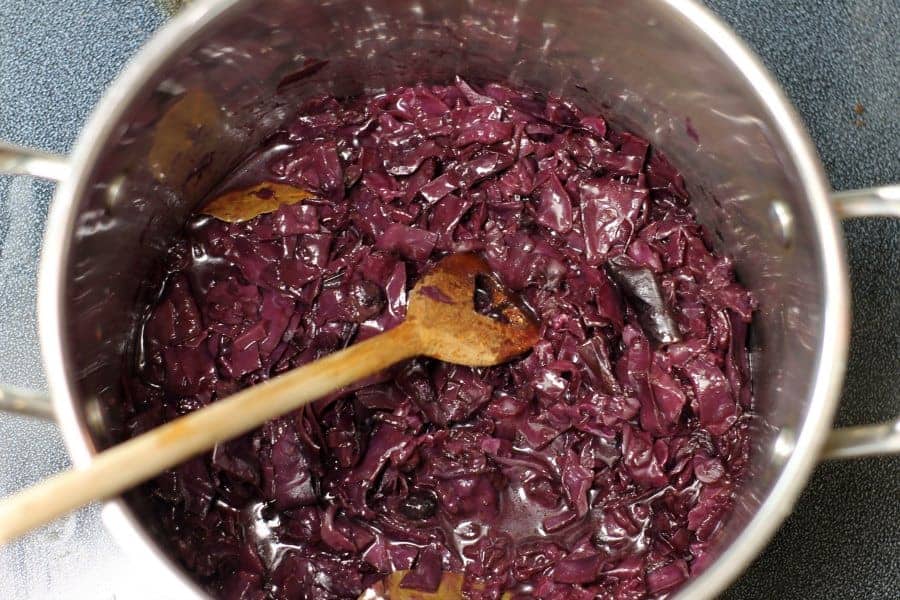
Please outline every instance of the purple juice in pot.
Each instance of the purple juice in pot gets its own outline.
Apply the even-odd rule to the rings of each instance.
[[[683,179],[665,157],[636,135],[610,128],[601,116],[586,114],[563,99],[492,84],[476,89],[460,79],[453,85],[420,85],[342,101],[328,97],[309,100],[289,123],[221,186],[222,191],[271,180],[315,191],[316,197],[237,224],[198,215],[173,244],[161,296],[148,313],[126,407],[130,436],[395,326],[404,318],[408,290],[440,257],[453,252],[480,252],[505,285],[519,293],[542,320],[542,337],[530,353],[497,367],[473,369],[426,359],[412,360],[308,406],[167,472],[145,486],[177,558],[216,596],[232,599],[291,598],[352,599],[393,571],[408,570],[403,586],[430,592],[445,572],[464,573],[463,593],[469,598],[613,598],[663,597],[708,562],[748,465],[751,396],[745,345],[755,301],[735,280],[731,262],[711,251],[691,211]]]

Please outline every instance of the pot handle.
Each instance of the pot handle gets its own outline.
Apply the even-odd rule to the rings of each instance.
[[[900,453],[900,419],[879,424],[839,428],[831,432],[826,442],[822,455],[822,459],[842,459],[895,454]],[[891,217],[900,218],[900,184],[841,192],[832,195],[832,204],[838,216],[842,219],[865,217]]]
[[[0,174],[33,176],[57,182],[66,178],[69,172],[69,163],[64,157],[0,142]],[[14,387],[0,385],[0,410],[53,420],[54,414],[50,398],[45,392],[28,390]]]

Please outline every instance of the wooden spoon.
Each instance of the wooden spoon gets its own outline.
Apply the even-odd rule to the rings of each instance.
[[[497,365],[531,348],[538,340],[539,327],[531,315],[516,304],[492,275],[485,262],[473,254],[459,254],[446,257],[412,289],[408,303],[406,320],[395,328],[231,396],[115,446],[95,456],[88,466],[58,474],[32,487],[0,501],[0,543],[7,542],[89,502],[110,498],[222,442],[240,435],[272,419],[403,360],[420,355],[469,366]],[[476,294],[490,311],[490,316],[476,311]]]

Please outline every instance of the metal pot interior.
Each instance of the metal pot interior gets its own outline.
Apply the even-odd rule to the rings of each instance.
[[[109,136],[81,141],[93,145],[70,197],[73,227],[66,234],[60,264],[59,316],[64,382],[79,421],[67,438],[74,450],[91,453],[117,440],[123,429],[116,410],[122,400],[121,377],[134,357],[138,307],[157,291],[151,284],[168,240],[207,191],[251,149],[289,116],[299,100],[322,93],[344,96],[422,81],[449,82],[457,75],[476,82],[498,80],[559,94],[651,139],[685,175],[700,219],[710,228],[712,242],[735,261],[741,281],[755,292],[762,305],[753,327],[753,379],[758,412],[753,474],[720,541],[724,552],[778,485],[814,405],[820,349],[825,341],[826,260],[822,248],[822,215],[809,198],[823,191],[814,157],[804,155],[806,139],[791,139],[783,113],[773,112],[766,86],[753,78],[740,47],[730,49],[731,40],[702,31],[710,17],[701,9],[662,1],[618,2],[551,0],[462,2],[370,0],[364,3],[336,0],[328,2],[198,2],[173,26],[165,43],[152,43],[130,68],[131,81],[142,70],[146,80],[103,105],[109,113],[97,116]],[[138,495],[130,495],[126,504],[153,540],[157,535]],[[694,592],[714,592],[722,584],[708,582]],[[788,510],[793,497],[774,518],[776,525]]]

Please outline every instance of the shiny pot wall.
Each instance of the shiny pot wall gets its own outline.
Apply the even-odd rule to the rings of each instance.
[[[718,248],[734,258],[740,278],[762,301],[752,344],[753,381],[759,411],[753,453],[753,473],[723,534],[719,558],[680,592],[685,598],[710,597],[725,587],[757,554],[791,508],[826,443],[843,372],[848,338],[848,289],[836,208],[855,216],[900,210],[895,188],[829,199],[822,169],[801,125],[775,84],[734,35],[698,4],[673,0],[369,1],[311,1],[197,0],[156,35],[110,89],[81,136],[70,161],[0,145],[0,171],[30,173],[62,180],[54,201],[42,257],[40,289],[41,337],[55,411],[76,464],[86,464],[97,451],[119,439],[122,427],[115,412],[122,371],[133,358],[137,309],[155,290],[149,287],[169,240],[210,187],[264,137],[284,121],[298,101],[315,94],[352,95],[420,81],[447,82],[458,74],[473,81],[497,80],[557,93],[651,139],[684,172],[700,218],[711,228]],[[165,571],[182,593],[200,594],[188,577],[169,558],[138,496],[112,502],[105,514],[115,533]],[[895,424],[833,433],[829,453],[847,456],[900,450],[900,435]],[[30,400],[8,392],[0,402],[45,410]]]

